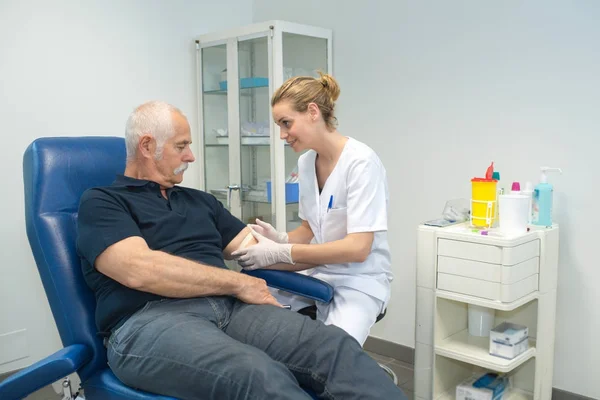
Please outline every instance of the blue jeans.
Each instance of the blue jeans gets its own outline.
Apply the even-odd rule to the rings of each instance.
[[[367,399],[406,400],[405,396],[375,361],[366,354],[356,340],[335,326],[328,326],[291,311],[272,306],[249,305],[227,296],[166,300],[149,302],[112,333],[107,345],[109,366],[117,377],[126,385],[151,392],[183,399],[269,399],[311,399],[299,386],[309,387],[324,399]]]

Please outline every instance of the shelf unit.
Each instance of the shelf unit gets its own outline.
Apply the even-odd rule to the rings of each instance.
[[[532,228],[528,233],[515,237],[482,236],[465,224],[444,228],[418,226],[417,261],[417,289],[415,348],[415,398],[423,400],[454,399],[456,386],[471,376],[491,371],[506,374],[510,381],[510,389],[503,399],[551,400],[552,390],[557,275],[558,265],[558,226],[542,229]],[[470,336],[468,329],[468,314],[469,304],[494,310],[494,326],[507,321],[527,326],[529,330],[529,349],[512,360],[508,360],[489,354],[489,337]],[[482,291],[482,287],[495,289],[491,291]],[[513,301],[501,301],[508,297]],[[529,282],[534,282],[533,290]]]

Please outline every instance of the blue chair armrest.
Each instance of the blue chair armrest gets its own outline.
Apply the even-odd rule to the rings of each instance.
[[[0,383],[0,399],[21,399],[38,390],[63,378],[76,371],[84,364],[92,358],[92,352],[90,348],[84,345],[78,344],[66,347],[26,368],[12,375]]]
[[[242,270],[242,273],[266,280],[268,286],[318,301],[328,303],[333,299],[333,287],[325,282],[315,278],[289,271],[272,270],[256,269],[258,270],[248,271]]]

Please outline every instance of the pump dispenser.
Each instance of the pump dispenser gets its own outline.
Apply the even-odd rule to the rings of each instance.
[[[533,197],[533,210],[532,223],[535,225],[548,227],[552,226],[553,196],[553,185],[548,182],[547,172],[557,172],[562,173],[561,168],[541,167],[541,172],[540,183],[535,186]]]

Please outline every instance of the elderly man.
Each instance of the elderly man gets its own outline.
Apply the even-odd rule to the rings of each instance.
[[[152,392],[184,399],[310,399],[299,385],[310,387],[322,397],[330,399],[405,399],[404,395],[353,338],[339,328],[328,326],[282,308],[271,295],[264,281],[226,269],[224,262],[236,250],[255,243],[246,226],[232,215],[213,196],[201,191],[178,186],[189,163],[195,160],[191,147],[190,127],[185,116],[173,106],[160,102],[151,102],[139,106],[129,117],[126,127],[127,164],[123,175],[119,175],[111,186],[91,189],[82,196],[79,212],[77,244],[86,281],[95,293],[97,301],[96,324],[105,336],[109,365],[117,377],[127,385]]]

